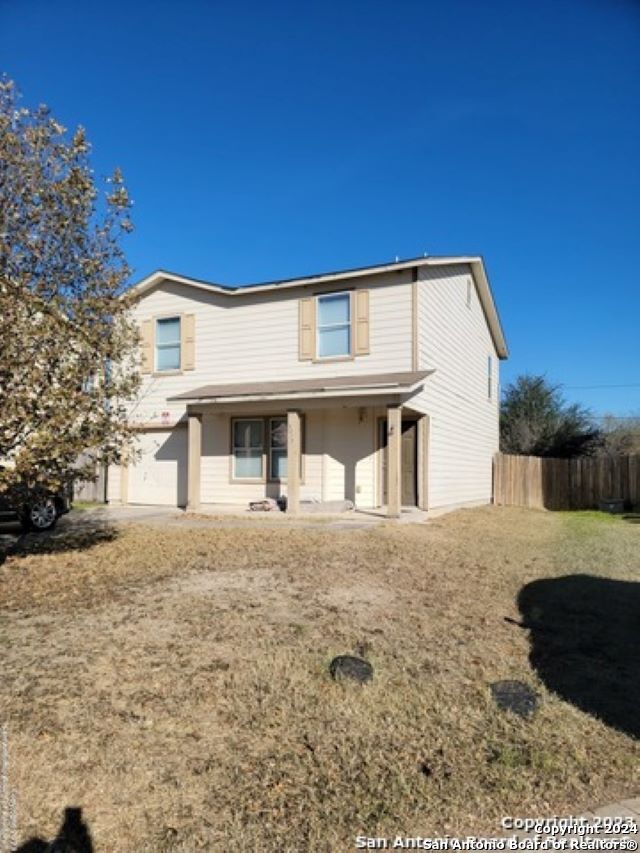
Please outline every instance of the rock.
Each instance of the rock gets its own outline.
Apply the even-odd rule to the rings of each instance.
[[[539,697],[531,687],[522,681],[514,680],[504,680],[490,684],[493,699],[501,710],[510,711],[524,718],[530,718],[539,706]]]
[[[373,668],[371,664],[364,659],[349,655],[341,655],[334,658],[329,665],[329,672],[334,679],[345,678],[364,683],[372,679],[373,675]]]

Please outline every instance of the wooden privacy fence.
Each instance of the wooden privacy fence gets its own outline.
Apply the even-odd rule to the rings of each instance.
[[[497,454],[494,459],[493,474],[494,504],[558,510],[581,509],[597,509],[601,500],[623,499],[627,505],[640,505],[640,456],[585,457],[568,460],[564,459]]]
[[[73,492],[73,496],[75,501],[106,502],[106,495],[107,473],[104,466],[95,465],[96,479],[87,482],[78,480],[74,483]],[[78,463],[84,465],[92,460],[92,454],[87,451],[79,456]]]
[[[106,491],[106,474],[103,468],[98,474],[98,479],[88,483],[79,481],[73,484],[73,497],[74,501],[91,501],[94,503],[106,503],[107,498]]]
[[[100,469],[96,480],[88,482],[78,481],[74,484],[73,495],[75,501],[81,501],[98,502],[102,503],[106,502],[106,470]]]

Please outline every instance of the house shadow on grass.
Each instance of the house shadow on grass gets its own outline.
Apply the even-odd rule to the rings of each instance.
[[[53,530],[39,533],[33,532],[23,533],[17,526],[8,533],[5,525],[0,538],[0,566],[10,556],[24,557],[36,554],[53,554],[74,551],[86,550],[96,545],[114,540],[119,534],[118,528],[111,522],[97,515],[88,517],[64,517]]]
[[[600,719],[606,724],[635,738],[640,738],[640,583],[609,579],[585,575],[573,575],[535,581],[523,587],[518,597],[518,605],[523,618],[523,627],[530,630],[530,662],[547,688],[583,711]]]
[[[25,842],[16,849],[15,853],[94,853],[94,847],[88,827],[82,818],[82,809],[75,807],[69,807],[65,809],[63,820],[58,833],[54,839],[49,842],[41,838],[34,837]]]

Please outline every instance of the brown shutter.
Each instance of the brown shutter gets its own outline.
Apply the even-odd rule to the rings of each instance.
[[[153,353],[154,347],[153,320],[144,320],[141,324],[140,332],[141,360],[141,372],[144,374],[149,374],[153,372]]]
[[[354,294],[354,321],[353,325],[354,331],[354,356],[370,354],[370,332],[369,309],[369,290],[356,290]]]
[[[303,298],[299,300],[299,360],[313,360],[315,357],[315,300],[312,296],[308,298]]]
[[[187,314],[182,316],[181,321],[181,366],[182,370],[195,370],[195,314]]]

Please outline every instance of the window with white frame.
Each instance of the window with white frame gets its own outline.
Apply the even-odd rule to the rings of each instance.
[[[237,419],[233,421],[233,473],[234,479],[263,479],[264,425],[263,419],[246,419]]]
[[[269,481],[286,481],[288,473],[287,444],[288,426],[286,416],[273,416],[264,418],[233,418],[232,423],[232,467],[234,480]],[[302,422],[303,430],[302,443],[304,446],[304,421]],[[302,476],[302,453],[299,470]]]
[[[170,317],[156,319],[155,340],[155,368],[157,372],[179,370],[181,366],[181,324],[180,317]]]
[[[323,295],[317,297],[317,352],[318,358],[326,358],[346,356],[351,355],[351,296],[349,292]]]

